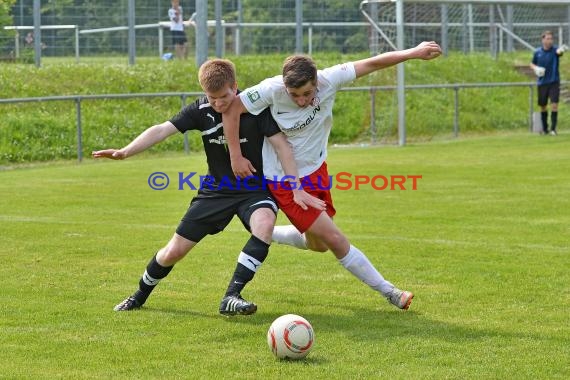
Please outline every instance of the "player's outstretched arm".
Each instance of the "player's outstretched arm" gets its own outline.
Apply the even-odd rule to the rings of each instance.
[[[251,162],[242,155],[239,139],[239,129],[240,115],[247,112],[247,110],[243,104],[239,96],[236,96],[227,111],[222,114],[223,128],[226,141],[229,151],[232,169],[234,175],[244,178],[253,175],[256,171]]]
[[[291,182],[294,202],[298,204],[304,211],[311,207],[321,211],[326,209],[326,203],[322,200],[311,195],[306,192],[301,188],[298,176],[298,172],[291,146],[288,142],[286,136],[281,132],[268,138],[270,142],[275,149],[286,176],[289,178],[295,178]]]
[[[124,148],[120,149],[108,149],[92,152],[92,158],[107,158],[117,160],[122,160],[141,152],[162,141],[179,130],[169,121],[168,121],[161,124],[150,127],[143,132]]]
[[[424,41],[415,47],[410,49],[388,52],[354,62],[355,69],[357,78],[367,75],[375,71],[389,67],[411,59],[431,60],[440,56],[442,52],[441,48],[435,41]]]

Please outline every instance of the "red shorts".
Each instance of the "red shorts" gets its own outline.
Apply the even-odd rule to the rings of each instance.
[[[294,226],[302,233],[306,232],[323,211],[310,207],[305,211],[293,201],[293,193],[288,185],[281,182],[267,180],[268,187],[279,206]],[[301,183],[304,190],[308,193],[326,202],[326,212],[331,218],[337,213],[333,205],[332,198],[330,191],[332,184],[328,174],[326,162],[324,163],[315,172],[301,179]]]

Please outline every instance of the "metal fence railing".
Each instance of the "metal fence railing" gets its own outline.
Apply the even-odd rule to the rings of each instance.
[[[75,103],[77,148],[77,159],[81,162],[83,158],[83,134],[81,110],[82,102],[90,100],[123,99],[137,98],[178,97],[181,101],[181,107],[185,107],[188,97],[195,97],[204,95],[200,92],[170,92],[168,93],[109,94],[93,95],[78,95],[0,99],[0,105],[5,104],[27,103],[34,102],[71,101]],[[471,83],[437,84],[409,85],[405,86],[406,91],[445,89],[454,91],[453,122],[453,136],[458,138],[460,129],[460,105],[459,92],[464,89],[489,88],[528,88],[528,119],[529,131],[533,131],[534,95],[536,88],[536,82],[522,82],[500,83]],[[378,92],[395,91],[398,86],[373,86],[349,87],[341,89],[342,92],[367,92],[370,96],[370,131],[372,143],[377,143],[376,109],[375,100]],[[187,154],[190,150],[187,134],[184,134],[184,148]],[[570,81],[562,81],[561,85],[567,85]]]

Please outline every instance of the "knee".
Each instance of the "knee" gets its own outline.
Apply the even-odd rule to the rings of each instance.
[[[319,252],[326,252],[328,251],[328,247],[327,245],[322,243],[323,242],[307,242],[307,248],[312,251]]]
[[[329,235],[329,240],[328,244],[330,248],[334,251],[341,248],[347,244],[348,244],[346,237],[339,231],[337,231]]]
[[[306,236],[307,248],[312,251],[319,252],[326,252],[330,249],[328,237],[316,235],[309,233],[304,236]]]
[[[332,229],[329,229],[325,231],[320,231],[316,233],[314,231],[307,233],[307,247],[311,250],[319,252],[325,252],[329,249],[334,252],[339,252],[344,250],[349,245],[348,241],[341,231],[336,228]]]
[[[251,219],[251,233],[258,238],[263,241],[269,244],[271,241],[276,218],[275,214],[271,211],[266,213],[261,213],[257,215]]]
[[[161,265],[168,266],[173,265],[185,257],[189,250],[182,246],[175,244],[169,244],[162,249],[157,256]]]

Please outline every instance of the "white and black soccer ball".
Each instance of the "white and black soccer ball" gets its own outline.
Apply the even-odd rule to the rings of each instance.
[[[268,345],[276,357],[282,359],[301,359],[307,356],[314,345],[315,337],[313,329],[310,323],[304,318],[300,316],[292,314],[287,314],[276,319],[271,325],[268,331],[267,336]]]

